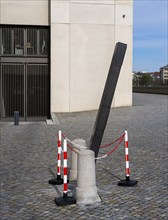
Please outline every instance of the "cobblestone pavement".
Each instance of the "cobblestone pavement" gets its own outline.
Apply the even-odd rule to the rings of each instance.
[[[168,126],[167,122],[168,104],[168,96],[163,95],[141,94],[133,94],[134,102],[133,107],[118,108],[112,109],[109,118],[102,144],[108,143],[120,136],[124,130],[128,130],[129,143],[131,179],[138,180],[138,185],[133,187],[122,187],[117,185],[118,181],[125,178],[125,167],[124,148],[123,144],[110,156],[105,159],[98,160],[96,164],[96,182],[101,202],[96,204],[81,206],[73,205],[62,207],[56,206],[54,199],[63,195],[60,188],[48,184],[48,180],[53,178],[56,172],[56,134],[60,128],[66,135],[71,140],[78,138],[85,139],[88,143],[91,135],[97,111],[57,115],[59,124],[54,124],[48,125],[44,122],[20,123],[19,127],[10,122],[0,122],[1,164],[1,220],[34,220],[89,219],[99,219],[130,220],[134,219],[153,220],[167,219],[168,215],[168,162]],[[69,187],[72,191],[76,183],[69,183]],[[105,149],[99,153],[107,152],[112,148]]]

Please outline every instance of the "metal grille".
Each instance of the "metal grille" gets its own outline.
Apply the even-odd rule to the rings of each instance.
[[[8,55],[12,54],[12,33],[11,28],[3,28],[2,31],[2,38],[1,51],[2,55],[5,54],[3,55]]]
[[[37,27],[36,29],[34,28],[28,28],[27,31],[27,55],[37,55]]]
[[[1,113],[1,117],[13,117],[14,111],[19,111],[19,115],[27,120],[27,118],[36,117],[43,117],[47,118],[49,114],[49,77],[48,64],[31,64],[27,65],[15,64],[2,64],[2,71],[1,76],[2,84]]]
[[[49,54],[49,29],[46,27],[36,27],[6,26],[1,26],[0,29],[0,106],[1,104],[0,113],[0,117],[3,118],[13,117],[14,111],[19,111],[19,115],[26,120],[32,118],[37,118],[41,117],[45,118],[49,117],[50,109],[50,89],[49,85],[50,77],[48,60]]]
[[[27,115],[28,117],[45,116],[48,114],[49,104],[49,76],[48,65],[28,65],[27,68]]]
[[[2,67],[2,74],[1,78],[2,82],[2,96],[1,105],[2,105],[1,109],[1,113],[2,117],[9,117],[13,116],[14,111],[18,111],[20,112],[20,116],[23,116],[24,114],[24,67],[23,65],[15,64],[16,65],[3,64]]]

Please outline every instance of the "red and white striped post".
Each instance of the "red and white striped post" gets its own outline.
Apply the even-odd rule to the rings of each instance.
[[[129,132],[125,131],[125,142],[124,140],[125,144],[125,155],[126,169],[126,180],[129,181],[130,179],[130,173],[129,162],[129,158],[128,143],[128,133]]]
[[[135,180],[130,180],[130,174],[129,161],[129,157],[128,142],[128,133],[129,132],[125,131],[125,138],[124,142],[125,148],[125,156],[126,168],[126,172],[125,170],[126,174],[126,179],[124,180],[120,180],[118,184],[120,186],[133,186],[137,184],[137,181]]]
[[[61,154],[62,148],[61,147],[62,133],[60,130],[58,133],[58,146],[57,144],[58,148],[58,156],[57,171],[57,179],[60,179],[61,177]]]
[[[76,199],[75,198],[71,196],[70,198],[68,195],[68,179],[67,177],[68,173],[67,162],[68,158],[67,149],[67,141],[68,140],[64,139],[63,144],[63,153],[64,151],[63,156],[64,154],[63,160],[64,158],[63,163],[63,169],[64,173],[63,180],[63,197],[57,198],[56,197],[55,202],[58,206],[62,206],[74,204],[76,203]]]
[[[63,163],[63,169],[64,173],[63,180],[63,198],[66,198],[67,196],[68,187],[67,178],[67,141],[68,140],[64,139],[63,144],[63,152],[64,150],[63,156],[64,154],[63,160],[64,158]]]
[[[63,184],[63,179],[61,177],[61,157],[62,149],[61,144],[62,146],[61,142],[62,144],[62,133],[60,130],[57,135],[58,140],[57,143],[58,154],[57,161],[57,178],[56,178],[49,180],[49,184],[55,185],[59,185]]]

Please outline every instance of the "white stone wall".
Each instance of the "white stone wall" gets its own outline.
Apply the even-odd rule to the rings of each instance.
[[[115,94],[115,105],[116,107],[133,105],[132,104],[132,51],[133,41],[132,36],[133,16],[133,2],[131,1],[118,0],[116,1],[115,10],[115,43],[119,41],[127,44],[127,50],[123,65],[121,71]],[[123,18],[124,14],[126,16]]]
[[[0,24],[8,24],[33,25],[49,25],[48,6],[48,4],[49,0],[0,0]]]
[[[96,0],[52,0],[51,3],[51,81],[51,111],[56,112],[69,112],[98,109],[99,105],[110,65],[115,45],[119,41],[128,44],[128,48],[113,101],[113,106],[128,106],[132,105],[132,22],[132,1]]]
[[[119,41],[128,44],[126,55],[121,71],[112,106],[116,107],[123,106],[128,106],[132,105],[132,22],[132,0],[55,0],[18,0],[16,1],[0,0],[0,24],[40,25],[51,25],[51,112],[68,112],[98,109],[112,57],[115,45]]]

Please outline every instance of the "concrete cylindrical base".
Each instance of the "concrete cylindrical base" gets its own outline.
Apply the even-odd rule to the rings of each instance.
[[[101,201],[99,196],[98,196],[96,184],[95,169],[95,155],[93,151],[89,150],[83,150],[79,152],[78,156],[77,167],[78,165],[77,176],[77,181],[76,196],[77,204],[87,204],[99,202]]]
[[[77,153],[76,153],[72,151],[71,158],[71,162],[70,177],[70,181],[76,180],[77,178]],[[79,145],[83,147],[86,147],[86,141],[82,139],[77,139],[73,140],[73,143],[75,143],[74,146],[75,148],[75,144]],[[76,149],[75,150],[76,152],[80,152]]]

